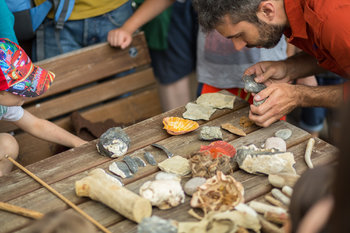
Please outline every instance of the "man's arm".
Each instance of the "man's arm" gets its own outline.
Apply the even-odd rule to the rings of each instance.
[[[24,115],[19,121],[12,122],[20,128],[38,138],[48,141],[56,143],[69,147],[76,147],[86,143],[85,141],[51,122],[43,119],[38,118],[30,113],[24,109]]]
[[[176,0],[146,0],[136,11],[124,24],[121,28],[119,28],[112,30],[108,33],[108,42],[113,46],[119,46],[123,48],[127,47],[132,41],[132,34],[139,28],[154,18],[165,10],[173,4]]]
[[[254,98],[256,100],[262,100],[267,98],[265,102],[259,106],[250,105],[250,109],[249,118],[258,125],[266,127],[278,120],[283,116],[291,112],[295,107],[323,107],[330,108],[337,107],[342,103],[343,97],[343,85],[329,86],[321,86],[313,87],[301,85],[293,85],[285,83],[276,84],[271,85],[257,94]]]
[[[318,65],[316,59],[310,55],[304,52],[300,52],[282,61],[265,61],[257,63],[246,70],[245,74],[249,75],[256,74],[255,81],[266,84],[267,86],[273,83],[284,83],[292,81],[296,79],[305,77],[326,71]]]

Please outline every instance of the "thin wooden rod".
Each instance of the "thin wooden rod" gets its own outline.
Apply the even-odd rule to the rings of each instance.
[[[13,159],[7,155],[5,157],[16,166],[30,176],[39,183],[47,189],[58,197],[75,210],[83,216],[101,230],[106,233],[111,233],[109,230],[99,223],[94,219],[87,214],[77,206],[58,192],[42,180]]]
[[[35,219],[40,219],[44,216],[42,213],[24,208],[18,206],[3,202],[0,202],[0,209],[3,210],[13,213],[18,214],[23,216],[28,217]]]

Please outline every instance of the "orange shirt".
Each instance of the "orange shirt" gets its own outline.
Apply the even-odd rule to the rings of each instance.
[[[284,0],[286,13],[291,27],[285,31],[285,35],[290,39],[287,41],[317,58],[319,66],[345,77],[350,78],[350,2],[342,0]]]

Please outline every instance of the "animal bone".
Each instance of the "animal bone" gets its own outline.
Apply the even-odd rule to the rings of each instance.
[[[265,212],[264,214],[264,218],[269,221],[277,224],[282,224],[286,223],[287,220],[288,222],[288,215],[283,213],[279,214],[274,213],[270,212]]]
[[[289,208],[280,201],[271,196],[272,195],[267,194],[266,196],[265,194],[265,200],[274,205],[282,208],[286,210]]]
[[[305,153],[305,161],[309,168],[313,168],[314,167],[311,160],[311,155],[313,147],[315,143],[315,139],[314,138],[310,138],[308,141]]]
[[[284,232],[283,228],[278,228],[275,224],[271,223],[268,221],[263,217],[259,215],[258,217],[260,221],[260,223],[262,227],[262,232],[277,233],[284,233]]]
[[[256,212],[264,214],[265,212],[269,212],[276,213],[276,214],[287,213],[286,210],[280,207],[278,207],[274,206],[259,202],[255,201],[251,201],[249,204],[249,206],[255,210]]]
[[[269,183],[278,188],[282,188],[282,187],[287,185],[288,186],[293,187],[296,182],[299,178],[301,176],[297,175],[285,174],[279,173],[281,174],[269,174],[268,178],[269,182]]]
[[[89,197],[94,200],[99,201],[103,203],[116,211],[127,218],[132,220],[138,223],[145,217],[150,217],[152,213],[152,207],[150,202],[146,199],[141,197],[129,190],[123,187],[112,181],[110,177],[101,169],[95,169],[90,172],[88,176],[82,179],[75,182],[75,187],[76,195],[79,196]]]
[[[184,202],[185,196],[181,186],[180,182],[176,180],[157,180],[153,181],[148,181],[143,184],[140,188],[140,195],[150,201],[153,206],[157,206],[160,209],[168,209],[176,206]]]
[[[271,194],[277,199],[279,200],[286,205],[289,206],[290,202],[290,198],[285,195],[278,189],[275,188],[271,190]]]
[[[287,186],[283,186],[282,188],[282,192],[290,197],[291,197],[293,193],[293,189],[289,186],[285,185]]]

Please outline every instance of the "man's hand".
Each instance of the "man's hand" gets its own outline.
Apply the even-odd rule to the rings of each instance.
[[[117,47],[120,46],[122,50],[123,49],[130,45],[132,41],[132,33],[131,33],[122,27],[109,31],[107,39],[111,46]]]
[[[263,61],[265,62],[260,62],[246,69],[245,74],[246,75],[250,75],[255,74],[256,76],[255,81],[259,83],[263,83],[267,86],[271,85],[273,83],[285,83],[290,81],[290,80],[287,75],[287,66],[285,62],[286,61]]]
[[[271,85],[254,96],[254,100],[260,101],[267,98],[265,102],[259,106],[250,105],[250,109],[249,116],[250,120],[254,121],[258,125],[263,127],[267,127],[276,121],[293,110],[294,108],[298,106],[299,101],[298,90],[297,86],[285,83],[276,83]]]

